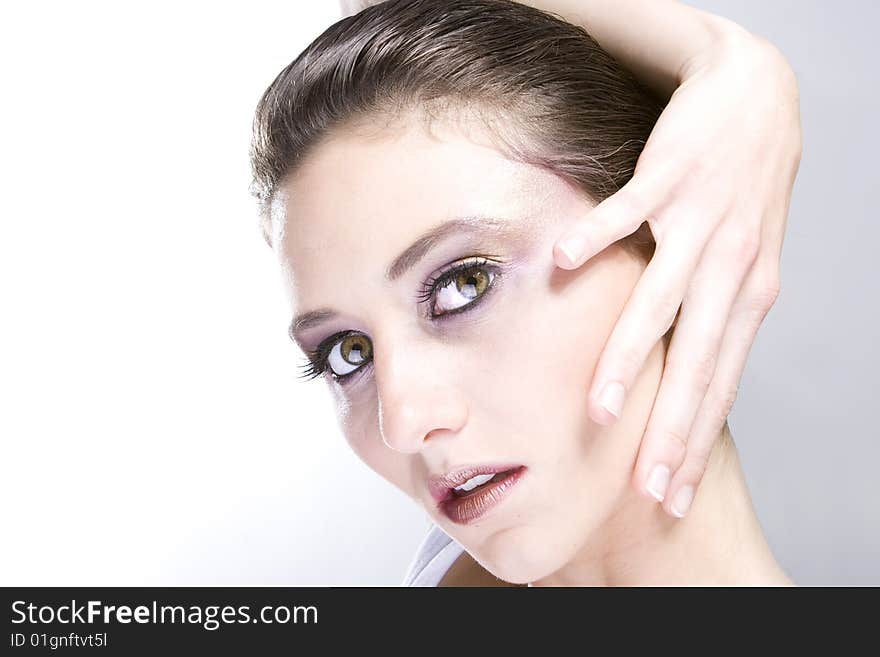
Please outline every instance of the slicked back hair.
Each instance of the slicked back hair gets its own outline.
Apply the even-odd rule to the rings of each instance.
[[[664,105],[593,40],[584,29],[553,15],[510,0],[388,0],[334,23],[281,71],[262,96],[256,109],[250,155],[253,177],[251,191],[259,202],[264,235],[270,243],[269,213],[279,185],[334,128],[375,117],[392,117],[411,112],[429,115],[464,112],[482,119],[512,159],[544,168],[576,185],[598,203],[619,189],[632,177],[637,159]],[[655,247],[647,223],[625,242],[648,260]]]

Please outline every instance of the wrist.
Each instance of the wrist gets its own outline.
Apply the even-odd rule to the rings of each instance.
[[[774,70],[784,75],[790,74],[793,81],[794,75],[786,59],[774,45],[764,38],[750,32],[733,21],[717,15],[701,12],[706,38],[704,44],[680,64],[678,75],[679,84],[703,71],[734,66],[738,68],[754,68],[754,70]]]

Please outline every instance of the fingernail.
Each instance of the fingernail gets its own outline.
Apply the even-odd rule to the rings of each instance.
[[[661,464],[655,466],[651,472],[646,485],[646,491],[661,503],[666,495],[666,493],[670,479],[670,469],[666,466]]]
[[[619,418],[621,413],[625,395],[625,391],[624,386],[619,382],[613,381],[606,384],[602,390],[599,397],[599,402],[602,407],[617,418]]]
[[[694,490],[692,486],[687,485],[678,490],[674,498],[671,508],[672,513],[681,519],[688,512],[694,496]]]
[[[583,255],[586,244],[586,240],[581,234],[575,233],[563,239],[559,244],[559,248],[570,262],[570,266],[576,266],[578,262]]]

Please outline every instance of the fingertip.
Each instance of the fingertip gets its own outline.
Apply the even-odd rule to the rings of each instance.
[[[605,426],[613,425],[619,419],[618,416],[612,413],[606,408],[596,401],[592,401],[589,405],[589,414],[591,419],[598,424]]]
[[[671,496],[671,500],[666,510],[673,516],[679,519],[685,518],[691,506],[694,496],[694,486],[687,484],[679,487],[677,491]]]
[[[631,479],[631,484],[634,491],[643,498],[662,507],[662,498],[658,497],[658,493],[652,490],[649,484],[649,474],[640,472],[637,467]]]
[[[575,269],[576,265],[571,260],[568,256],[557,243],[553,249],[553,257],[555,266],[561,269],[568,270]]]
[[[608,381],[602,388],[596,399],[598,406],[616,419],[621,416],[626,393],[624,385],[619,381]]]
[[[669,467],[662,463],[657,463],[651,470],[645,484],[645,491],[658,502],[662,503],[666,499],[671,475],[671,471]]]
[[[560,239],[555,243],[553,251],[555,263],[561,268],[566,269],[576,269],[582,262],[586,247],[586,240],[584,236],[578,233],[571,233]]]

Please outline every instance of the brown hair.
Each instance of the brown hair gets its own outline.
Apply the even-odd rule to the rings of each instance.
[[[471,112],[482,119],[513,159],[543,167],[578,186],[598,203],[631,179],[637,159],[664,105],[628,73],[581,28],[550,14],[510,0],[389,0],[334,23],[279,74],[264,93],[256,109],[250,155],[253,175],[251,191],[260,203],[263,234],[270,241],[267,224],[270,205],[281,182],[330,131],[348,123],[381,115],[394,117],[405,111]],[[655,245],[646,222],[626,243],[648,260]]]

